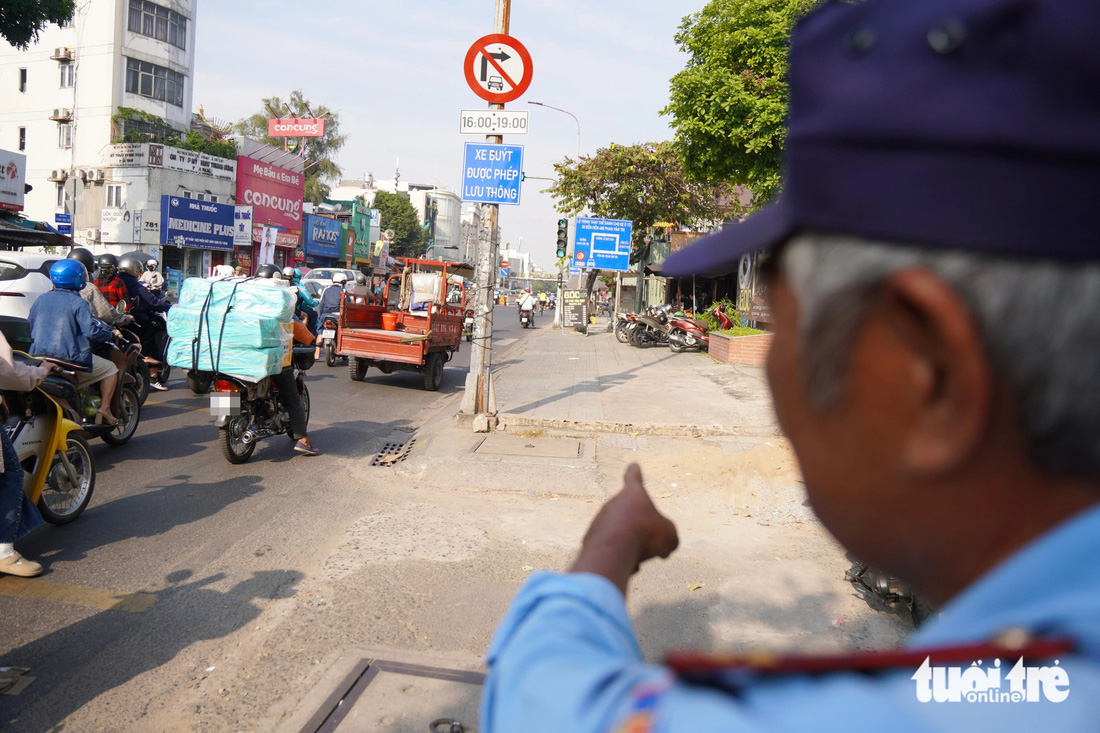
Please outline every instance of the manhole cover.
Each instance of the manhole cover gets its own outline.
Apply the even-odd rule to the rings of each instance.
[[[392,466],[406,459],[416,442],[416,438],[414,437],[403,443],[395,442],[386,442],[379,453],[373,457],[369,464],[371,466]]]

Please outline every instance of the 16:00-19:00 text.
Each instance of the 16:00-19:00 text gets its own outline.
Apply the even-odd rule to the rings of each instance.
[[[464,128],[469,129],[473,128],[484,129],[506,129],[525,130],[529,121],[524,117],[518,117],[512,118],[505,116],[485,115],[476,117],[470,116],[465,116],[462,120]]]

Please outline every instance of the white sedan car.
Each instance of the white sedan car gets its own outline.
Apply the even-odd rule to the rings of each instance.
[[[39,295],[52,289],[49,273],[50,267],[65,256],[55,254],[27,253],[16,251],[0,251],[0,316],[14,317],[24,319],[28,318],[31,306]]]
[[[351,269],[322,267],[313,269],[304,275],[302,279],[303,285],[309,281],[317,282],[321,290],[332,284],[332,276],[337,272],[342,272],[346,274],[349,282],[354,283],[357,270]]]

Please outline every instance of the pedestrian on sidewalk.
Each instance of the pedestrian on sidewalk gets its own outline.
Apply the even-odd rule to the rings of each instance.
[[[791,38],[790,115],[783,190],[777,202],[668,258],[662,268],[671,276],[719,277],[736,272],[742,255],[771,249],[762,277],[769,287],[774,337],[766,367],[777,416],[799,459],[810,503],[826,528],[860,559],[903,580],[942,610],[914,633],[904,649],[828,657],[745,658],[674,655],[665,667],[646,664],[624,605],[630,579],[644,562],[676,551],[678,531],[650,500],[637,465],[627,468],[623,489],[596,514],[569,573],[536,573],[520,591],[491,644],[482,712],[485,733],[530,729],[575,731],[875,731],[887,724],[903,731],[1095,731],[1100,681],[1100,322],[1100,241],[1096,233],[1096,194],[1100,189],[1099,4],[1077,0],[923,0],[868,0],[862,3],[827,3],[799,23]]]
[[[3,457],[0,467],[0,573],[25,577],[37,576],[44,571],[40,564],[22,557],[14,548],[14,543],[44,523],[40,513],[23,491],[24,473],[6,430],[0,429],[0,447]],[[33,366],[14,360],[13,352],[4,335],[0,332],[0,389],[27,393],[43,382],[50,373],[59,369],[53,365],[45,362],[40,366]],[[0,416],[6,419],[6,409],[0,407]]]

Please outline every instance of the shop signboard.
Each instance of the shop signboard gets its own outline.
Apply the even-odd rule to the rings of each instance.
[[[269,118],[268,137],[323,137],[325,133],[325,118]]]
[[[588,323],[588,303],[586,290],[563,290],[562,294],[563,304],[562,314],[563,320],[563,328],[585,328]]]
[[[305,254],[326,258],[337,258],[339,254],[340,237],[342,229],[341,223],[334,219],[310,214],[305,217],[304,243]]]
[[[304,175],[242,155],[238,160],[237,199],[241,204],[253,207],[254,224],[276,226],[290,234],[297,235],[302,231],[304,183]]]
[[[122,143],[108,146],[103,155],[104,164],[109,167],[124,168],[160,167],[173,170],[210,176],[218,180],[233,181],[236,177],[238,161],[156,143]]]
[[[24,206],[26,171],[26,156],[22,154],[4,150],[0,150],[0,210],[17,211],[22,211]]]
[[[233,247],[235,207],[230,204],[212,203],[166,195],[161,197],[161,211],[160,228],[163,242],[180,244],[181,246],[215,250],[232,251]]]
[[[234,218],[234,246],[239,247],[250,247],[252,242],[253,214],[253,206],[235,205]]]
[[[140,228],[135,224],[135,235],[138,235],[138,241],[143,244],[157,244],[161,242],[160,235],[160,211],[152,209],[144,209],[141,212]]]
[[[134,217],[128,209],[116,208],[104,208],[101,212],[100,226],[101,230],[101,241],[105,243],[134,243],[136,240],[134,235],[135,225]]]

